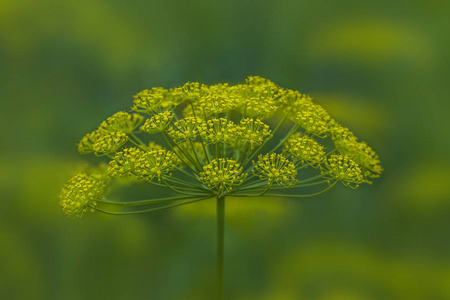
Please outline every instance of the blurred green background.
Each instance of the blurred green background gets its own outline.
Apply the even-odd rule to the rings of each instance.
[[[214,294],[215,250],[214,202],[201,203],[147,215],[116,217],[88,213],[80,220],[68,220],[59,208],[57,196],[63,184],[86,161],[96,160],[78,155],[75,143],[112,113],[130,108],[133,95],[143,89],[158,86],[169,88],[191,81],[240,83],[249,75],[261,75],[284,87],[298,90],[311,95],[339,121],[350,128],[378,152],[385,170],[381,178],[354,191],[341,185],[324,195],[310,199],[230,199],[227,203],[226,251],[226,299],[248,300],[301,299],[313,300],[450,299],[450,173],[448,121],[450,60],[450,1],[395,1],[320,0],[314,1],[228,1],[22,0],[0,0],[0,121],[2,137],[0,163],[0,299],[212,299]]]

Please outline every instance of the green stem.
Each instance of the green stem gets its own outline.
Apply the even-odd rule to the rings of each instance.
[[[289,188],[295,188],[308,187],[322,184],[327,182],[330,180],[325,180],[321,181],[307,184],[298,184],[287,187]],[[284,189],[286,189],[286,187],[282,186],[277,186],[279,187],[274,187],[273,190]]]
[[[133,201],[124,202],[118,201],[113,201],[105,199],[99,199],[95,200],[95,202],[112,205],[131,206],[147,205],[152,204],[158,204],[175,201],[180,200],[185,200],[189,199],[198,198],[199,197],[171,197],[169,198],[152,199]]]
[[[122,215],[137,214],[162,210],[165,209],[183,205],[191,203],[196,202],[210,198],[210,196],[206,197],[198,198],[192,200],[186,201],[179,203],[174,204],[150,209],[137,211],[123,212],[115,212],[107,211],[91,205],[87,206],[95,210],[106,214],[115,215]]]
[[[161,178],[164,183],[166,186],[167,187],[173,191],[179,194],[190,196],[197,196],[197,195],[190,193],[192,192],[180,190],[183,188],[171,186],[164,178]]]
[[[177,184],[192,190],[195,191],[206,192],[210,192],[210,190],[200,185],[195,182],[188,182],[172,176],[173,177],[166,177],[166,180]]]
[[[147,145],[133,133],[129,134],[140,144],[144,147],[147,148]]]
[[[179,166],[178,166],[174,168],[177,168],[175,169],[183,173],[189,177],[195,180],[195,181],[199,181],[199,178],[196,173],[192,173],[195,175],[193,175],[184,170]]]
[[[336,149],[331,150],[333,151],[328,152],[325,156],[327,157],[331,155],[332,154],[338,150]]]
[[[135,141],[133,139],[129,138],[128,140],[137,147],[143,150],[147,150],[146,148]]]
[[[217,300],[222,300],[224,292],[223,285],[224,254],[224,231],[225,209],[225,196],[217,197],[217,252],[216,285],[216,290]]]
[[[175,147],[176,147],[179,149],[180,153],[177,153],[172,145],[169,140],[165,132],[162,132],[163,137],[170,149],[179,157],[181,161],[195,173],[197,172],[197,169],[195,169],[195,162],[192,161],[192,157],[191,159],[186,152],[187,151],[183,151],[179,145],[175,143]],[[185,158],[186,158],[192,163],[194,167],[192,167],[182,158],[183,154]]]
[[[295,125],[292,128],[284,138],[279,142],[276,147],[272,149],[269,153],[273,153],[274,152],[288,140],[290,136],[296,132],[300,127],[301,126]]]
[[[277,194],[266,194],[260,196],[262,197],[276,197],[295,198],[304,198],[317,196],[322,194],[326,192],[332,188],[336,185],[338,181],[335,181],[334,183],[327,188],[319,192],[311,194],[303,195],[297,195]],[[254,194],[238,194],[234,195],[231,196],[235,197],[253,197],[256,195]]]
[[[197,189],[190,187],[186,187],[186,185],[184,185],[176,181],[172,180],[170,179],[172,178],[165,178],[164,180],[167,184],[171,183],[171,187],[180,191],[187,195],[200,196],[209,194],[212,195],[210,191],[204,189],[200,190],[199,188]]]

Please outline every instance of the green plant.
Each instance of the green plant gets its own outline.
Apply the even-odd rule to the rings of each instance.
[[[213,198],[217,198],[217,289],[218,299],[222,299],[225,197],[310,197],[319,195],[333,188],[338,182],[355,189],[362,183],[370,183],[370,179],[378,177],[382,172],[378,156],[366,143],[358,141],[352,132],[332,119],[326,111],[308,96],[296,91],[281,88],[269,80],[255,76],[247,78],[246,83],[238,85],[219,84],[211,86],[195,83],[189,83],[173,89],[155,88],[143,91],[134,96],[133,113],[118,112],[102,123],[99,128],[83,137],[78,145],[79,153],[93,153],[97,156],[104,156],[110,160],[108,166],[91,173],[79,173],[67,182],[60,196],[60,204],[65,214],[70,218],[81,217],[88,209],[108,214],[120,215],[142,213],[165,209]],[[143,181],[156,186],[168,188],[168,198],[120,202],[108,200],[103,194],[112,180]],[[298,194],[299,189],[323,186],[323,188],[310,194]],[[154,142],[156,135],[166,144],[160,146]],[[127,208],[113,211],[104,208],[112,206]],[[293,189],[291,194],[278,193],[286,188]],[[145,207],[131,211],[129,207]]]

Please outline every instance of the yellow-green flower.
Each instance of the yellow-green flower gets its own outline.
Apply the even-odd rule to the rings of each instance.
[[[245,85],[238,85],[237,88],[239,95],[239,102],[240,104],[239,109],[242,115],[247,117],[254,118],[265,119],[273,116],[282,104],[281,100],[283,96],[283,90],[271,81],[258,76],[251,76],[247,78]]]
[[[158,86],[157,88],[147,89],[140,92],[134,96],[134,105],[131,109],[136,112],[140,112],[148,114],[151,114],[159,109],[163,108],[167,109],[172,107],[175,103],[171,93],[167,90]]]
[[[199,134],[206,143],[210,143],[215,144],[219,142],[229,144],[236,140],[236,135],[238,131],[237,126],[233,122],[228,120],[225,118],[215,118],[202,122],[198,127]]]
[[[280,185],[288,187],[296,183],[296,179],[297,171],[295,165],[287,159],[281,154],[271,153],[272,154],[260,155],[258,158],[258,162],[254,164],[256,170],[255,174],[262,180],[267,180],[269,185],[271,185],[275,182]]]
[[[364,142],[359,142],[352,132],[347,128],[343,127],[337,123],[331,131],[331,137],[334,144],[336,148],[341,154],[349,157],[356,163],[360,166],[362,170],[365,177],[371,178],[375,178],[379,177],[383,170],[382,166],[378,156],[373,149]]]
[[[124,177],[132,175],[136,176],[138,180],[145,181],[151,181],[156,177],[160,183],[164,176],[169,177],[171,176],[171,172],[179,162],[178,158],[173,152],[162,149],[156,150],[145,151],[135,148],[125,148],[122,152],[118,152],[110,163],[107,171],[109,176],[113,178]]]
[[[93,146],[93,149],[97,156],[108,154],[114,152],[124,145],[127,141],[128,139],[126,134],[122,132],[111,132],[106,134],[105,134],[98,138]]]
[[[294,160],[299,160],[302,164],[307,163],[314,167],[318,167],[323,161],[325,157],[324,146],[320,144],[306,134],[302,135],[300,133],[296,133],[289,138],[286,143],[285,147],[287,152],[291,154]]]
[[[243,169],[241,165],[232,159],[222,158],[212,160],[212,162],[204,166],[202,171],[200,174],[201,181],[213,190],[221,192],[224,190],[231,191],[233,187],[238,186],[242,184],[247,175],[246,173],[243,173]]]
[[[345,185],[356,189],[359,185],[365,181],[360,167],[352,160],[348,157],[340,155],[331,155],[329,159],[326,160],[323,166],[322,173],[322,177],[327,178],[334,179],[340,181]]]
[[[247,118],[243,118],[240,122],[237,129],[236,133],[237,137],[236,142],[237,140],[237,147],[244,148],[249,145],[251,150],[260,145],[264,142],[271,137],[271,132],[270,127],[259,119]]]
[[[359,141],[350,130],[342,126],[309,96],[298,91],[283,88],[269,80],[258,76],[249,76],[243,84],[231,85],[226,83],[212,85],[190,82],[178,87],[168,89],[159,87],[147,89],[135,94],[131,113],[121,111],[104,120],[96,130],[85,135],[78,144],[78,149],[81,154],[92,153],[110,161],[103,176],[114,179],[113,183],[141,181],[162,188],[180,196],[154,200],[120,202],[97,198],[97,193],[87,195],[81,203],[69,197],[82,194],[72,179],[64,188],[64,211],[79,216],[89,207],[102,212],[114,214],[138,213],[172,207],[176,204],[141,210],[109,211],[101,207],[105,205],[132,207],[163,203],[183,199],[188,203],[214,197],[221,199],[230,196],[267,196],[306,197],[318,195],[327,191],[340,181],[345,185],[354,188],[379,176],[383,170],[378,156],[367,143]],[[304,187],[318,190],[310,194],[301,193]],[[78,180],[91,183],[84,174]],[[281,189],[283,194],[272,193]]]
[[[244,84],[232,85],[226,83],[211,85],[190,82],[178,87],[167,89],[160,87],[145,89],[134,96],[132,110],[136,113],[119,112],[103,121],[98,129],[84,136],[78,144],[78,149],[81,154],[92,153],[110,161],[107,168],[96,175],[80,173],[67,182],[60,195],[60,204],[64,212],[69,218],[80,217],[89,209],[112,215],[138,214],[166,209],[212,198],[217,198],[218,257],[218,298],[222,299],[220,290],[223,265],[225,202],[227,197],[289,197],[302,198],[320,195],[330,190],[339,182],[354,189],[363,183],[372,183],[367,179],[379,177],[383,170],[378,156],[367,143],[359,141],[350,130],[342,126],[309,96],[298,91],[282,88],[270,80],[257,76],[249,76]],[[153,189],[147,189],[150,199],[138,200],[114,201],[102,196],[110,179],[112,184],[130,184],[138,182],[166,189],[167,197],[155,198]],[[305,193],[304,188],[313,189]]]
[[[187,117],[175,122],[171,128],[170,126],[167,130],[168,135],[177,143],[182,142],[186,140],[196,140],[198,133],[198,127],[203,121],[202,119],[194,117]]]
[[[96,200],[102,195],[105,190],[107,182],[106,178],[102,176],[91,176],[85,173],[79,173],[68,181],[63,188],[59,197],[60,199],[60,205],[64,213],[70,218],[81,217],[87,210],[89,205],[96,206]]]
[[[146,120],[146,122],[141,126],[140,130],[151,134],[161,132],[163,132],[165,129],[170,123],[174,117],[174,114],[170,111],[164,111],[154,115],[154,116]]]
[[[101,129],[110,132],[121,132],[126,134],[130,134],[142,123],[143,119],[142,115],[135,114],[131,114],[124,112],[119,112],[106,119],[100,126]]]

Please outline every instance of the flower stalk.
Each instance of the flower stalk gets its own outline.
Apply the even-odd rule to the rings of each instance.
[[[225,196],[217,197],[217,212],[216,216],[217,220],[217,259],[216,266],[217,264],[216,271],[216,291],[218,300],[222,300],[224,295],[224,238],[225,216]]]
[[[297,91],[280,87],[271,81],[258,76],[249,76],[244,84],[232,85],[225,84],[209,85],[190,83],[172,89],[154,88],[144,90],[135,95],[131,112],[119,112],[103,121],[97,129],[85,135],[78,144],[80,154],[92,153],[98,157],[109,160],[107,165],[100,165],[78,173],[65,184],[59,197],[62,210],[70,218],[79,218],[88,211],[117,215],[139,214],[172,208],[213,198],[217,199],[217,299],[223,299],[225,197],[229,196],[238,197],[277,197],[302,198],[318,196],[330,190],[339,182],[348,187],[355,189],[364,183],[371,183],[371,179],[379,177],[383,170],[377,155],[365,142],[360,142],[350,130],[340,124],[310,97]],[[106,196],[112,189],[127,186],[135,182],[143,182],[166,190],[168,197],[133,201],[111,201]],[[329,186],[315,192],[299,192],[299,189],[316,189],[325,184]],[[163,144],[156,144],[154,140],[163,140]],[[277,124],[273,129],[267,124]]]

